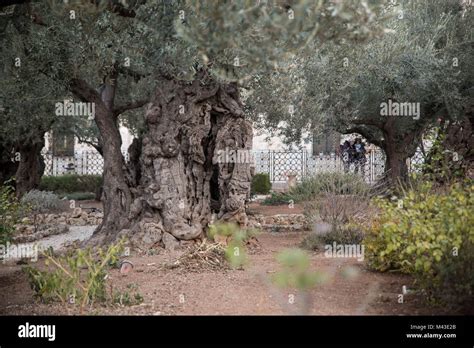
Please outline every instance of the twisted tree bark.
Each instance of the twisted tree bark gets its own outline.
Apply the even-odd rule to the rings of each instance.
[[[211,79],[206,73],[202,72],[192,83],[170,79],[164,79],[153,100],[147,107],[145,115],[147,130],[141,140],[136,140],[130,150],[130,159],[127,178],[133,199],[129,217],[129,224],[118,234],[129,236],[134,246],[143,247],[161,242],[165,244],[179,240],[191,240],[202,236],[214,212],[220,220],[237,222],[241,226],[247,223],[244,205],[249,193],[251,177],[251,164],[249,160],[239,164],[237,160],[226,161],[230,156],[223,156],[224,152],[251,151],[252,133],[251,124],[245,120],[237,87],[233,84],[221,85]]]
[[[244,161],[239,162],[238,152],[250,153],[252,141],[252,128],[250,123],[245,119],[238,89],[234,84],[221,84],[211,78],[206,71],[201,71],[193,82],[181,81],[172,78],[162,77],[160,86],[145,111],[146,130],[141,139],[135,139],[129,150],[129,161],[125,162],[120,152],[120,137],[116,120],[117,114],[114,110],[112,90],[100,96],[82,81],[73,81],[71,86],[74,93],[82,99],[96,103],[96,120],[103,143],[104,169],[104,221],[95,232],[89,243],[94,245],[111,243],[124,235],[134,247],[145,249],[157,244],[176,245],[179,240],[190,240],[202,237],[214,214],[218,219],[235,222],[244,227],[247,222],[244,204],[249,195],[251,176],[251,156],[244,156]]]

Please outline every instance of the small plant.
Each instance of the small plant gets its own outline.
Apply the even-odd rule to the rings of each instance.
[[[321,249],[325,245],[336,243],[337,244],[361,244],[364,238],[364,234],[360,227],[354,224],[346,224],[344,225],[332,225],[327,233],[319,234],[315,233],[311,233],[306,236],[302,241],[300,245],[303,249],[311,250],[316,251]]]
[[[253,176],[251,184],[251,195],[260,194],[267,194],[270,192],[271,188],[271,184],[269,175],[266,173],[258,173]]]
[[[58,300],[64,303],[68,303],[75,304],[79,302],[81,313],[87,304],[91,304],[95,301],[106,301],[106,289],[105,285],[107,269],[117,264],[123,249],[125,241],[121,241],[108,247],[106,250],[99,248],[95,254],[91,248],[83,250],[77,249],[74,253],[60,257],[56,257],[51,249],[43,253],[46,258],[45,265],[49,268],[45,272],[30,266],[22,268],[28,276],[31,288],[35,291],[37,297],[46,302],[51,301]]]
[[[316,233],[312,232],[310,233],[304,237],[300,244],[300,247],[307,250],[316,251],[320,250],[322,248],[323,242],[320,235]]]
[[[282,288],[298,289],[302,296],[302,313],[307,315],[310,311],[312,302],[311,300],[310,291],[315,285],[323,283],[326,279],[326,275],[321,272],[315,272],[310,270],[310,259],[306,252],[300,249],[287,249],[277,255],[277,261],[282,265],[282,270],[273,276],[273,282],[278,286]]]
[[[295,202],[294,198],[290,195],[286,193],[284,193],[272,192],[270,197],[268,197],[260,204],[265,205],[271,205],[269,206],[278,205],[287,205],[291,203],[291,201]]]
[[[21,198],[21,204],[27,208],[29,212],[33,213],[33,224],[36,232],[38,226],[37,219],[38,215],[54,211],[58,211],[61,205],[61,201],[58,196],[51,192],[35,190],[32,190],[27,193]]]
[[[244,230],[241,229],[236,225],[232,223],[218,223],[210,226],[208,232],[209,238],[215,241],[224,241],[224,243],[227,247],[225,252],[226,258],[232,268],[240,268],[244,266],[247,261],[246,244],[249,240],[256,237],[258,231],[252,229]]]
[[[122,306],[130,306],[137,305],[143,302],[143,297],[138,291],[137,285],[132,283],[127,285],[126,290],[122,291],[115,291],[117,292],[112,291],[112,302],[118,304]]]
[[[21,204],[17,199],[15,195],[14,188],[8,184],[0,187],[0,245],[4,245],[8,242],[10,242],[14,231],[15,231],[15,226],[19,219],[21,212]]]

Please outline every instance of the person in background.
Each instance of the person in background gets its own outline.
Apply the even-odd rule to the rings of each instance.
[[[363,177],[365,173],[366,153],[365,145],[362,141],[361,138],[356,138],[354,143],[352,147],[354,149],[353,150],[354,173],[359,173],[359,169]]]
[[[347,140],[342,144],[340,146],[340,150],[341,158],[343,163],[344,173],[348,173],[352,159],[352,150],[350,142]]]

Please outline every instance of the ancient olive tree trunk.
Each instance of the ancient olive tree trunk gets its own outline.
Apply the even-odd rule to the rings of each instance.
[[[244,205],[249,193],[251,174],[251,161],[247,154],[251,152],[252,134],[251,124],[245,120],[237,87],[232,84],[221,85],[210,78],[204,72],[193,83],[165,78],[161,83],[154,98],[147,107],[145,115],[147,130],[142,139],[135,141],[130,150],[129,168],[127,177],[133,198],[129,216],[129,224],[119,234],[128,236],[136,246],[144,246],[162,243],[167,247],[177,245],[178,240],[190,240],[201,237],[215,213],[218,219],[235,222],[243,226],[247,223]]]
[[[116,76],[112,76],[100,95],[83,80],[72,79],[71,90],[79,99],[96,103],[95,121],[99,129],[104,159],[104,219],[88,244],[107,244],[125,235],[133,246],[144,249],[154,245],[176,246],[179,240],[192,240],[202,236],[213,217],[226,221],[234,221],[242,226],[247,223],[244,205],[249,193],[251,174],[251,156],[252,128],[249,122],[245,120],[237,86],[230,84],[219,84],[202,71],[192,83],[163,77],[153,99],[147,106],[145,115],[146,131],[140,139],[136,139],[129,150],[130,157],[127,163],[120,152],[121,141],[116,117],[125,110],[142,105],[144,103],[130,103],[120,107],[114,107]]]

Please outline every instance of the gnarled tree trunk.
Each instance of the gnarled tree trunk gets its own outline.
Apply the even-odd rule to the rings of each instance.
[[[238,89],[234,84],[219,84],[208,76],[206,72],[202,72],[192,83],[164,77],[153,99],[147,106],[145,114],[146,130],[141,139],[136,139],[129,150],[130,160],[126,165],[126,178],[122,176],[123,163],[119,143],[109,142],[110,138],[116,139],[116,134],[107,134],[112,125],[100,125],[100,115],[96,116],[104,145],[104,221],[93,237],[92,242],[108,243],[122,236],[126,236],[134,247],[145,249],[153,245],[176,245],[179,240],[190,240],[202,237],[213,216],[225,221],[233,221],[244,227],[247,222],[244,204],[249,195],[251,172],[250,156],[244,156],[244,163],[238,163],[237,151],[251,152],[252,126],[244,117]],[[128,198],[121,179],[126,179],[126,185],[131,197],[131,203],[128,210]]]
[[[147,131],[140,141],[136,141],[130,152],[129,174],[128,178],[133,200],[129,217],[130,225],[120,233],[131,237],[132,243],[140,247],[158,243],[175,244],[176,240],[189,240],[201,237],[207,226],[211,221],[213,213],[217,214],[217,218],[226,221],[233,221],[241,225],[247,225],[244,205],[249,193],[251,175],[250,170],[251,162],[233,163],[227,162],[224,153],[234,154],[238,151],[251,151],[252,131],[250,123],[245,120],[237,87],[231,84],[221,86],[203,73],[192,83],[168,79],[164,79],[153,100],[146,109],[146,119]]]

